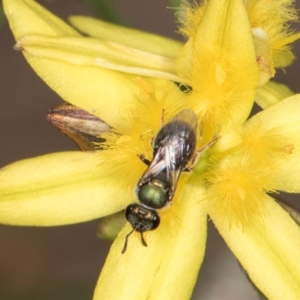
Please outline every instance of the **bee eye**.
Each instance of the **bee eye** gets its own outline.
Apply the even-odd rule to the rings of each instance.
[[[138,192],[138,197],[141,203],[145,205],[154,209],[160,208],[164,207],[167,203],[168,199],[168,195],[167,191],[158,186],[149,184],[144,184]]]
[[[159,225],[160,223],[160,218],[156,212],[154,210],[154,215],[152,212],[151,216],[152,226],[152,230],[156,229]]]

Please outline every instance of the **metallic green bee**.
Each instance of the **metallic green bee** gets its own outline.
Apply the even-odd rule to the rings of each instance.
[[[128,221],[132,226],[133,230],[127,235],[122,253],[126,251],[129,236],[135,231],[140,232],[142,244],[147,247],[143,234],[144,232],[156,229],[160,223],[160,217],[156,210],[166,207],[171,204],[173,198],[176,190],[178,180],[182,171],[191,171],[198,159],[200,154],[213,144],[217,139],[213,140],[199,150],[195,151],[197,139],[197,118],[195,112],[189,109],[186,109],[177,114],[171,121],[163,126],[155,137],[153,145],[153,160],[149,161],[140,154],[140,158],[148,167],[138,182],[136,191],[139,202],[131,204],[127,207],[125,215]],[[187,166],[190,162],[192,167]]]

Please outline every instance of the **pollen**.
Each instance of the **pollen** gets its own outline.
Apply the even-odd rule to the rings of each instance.
[[[139,76],[136,79],[136,81],[141,91],[142,91],[147,94],[149,94],[149,95],[153,93],[153,89],[151,87],[144,79]]]
[[[294,149],[295,149],[294,145],[293,144],[289,144],[284,147],[284,152],[288,154],[292,154]]]
[[[221,86],[225,81],[226,77],[226,73],[223,69],[222,66],[218,65],[216,67],[216,73],[215,78],[216,76],[216,82],[218,86]]]

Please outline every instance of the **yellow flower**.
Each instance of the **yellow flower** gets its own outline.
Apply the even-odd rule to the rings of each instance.
[[[277,190],[295,193],[300,192],[299,169],[300,96],[296,95],[279,102],[283,94],[261,93],[260,97],[267,108],[247,121],[255,97],[262,71],[250,12],[255,12],[262,3],[270,3],[270,8],[276,7],[276,1],[213,0],[205,2],[205,9],[200,9],[194,14],[202,18],[190,23],[195,24],[186,45],[135,31],[121,29],[98,21],[77,17],[70,19],[80,30],[98,38],[84,37],[31,0],[4,0],[4,7],[17,41],[16,49],[22,50],[27,60],[38,74],[65,100],[99,117],[112,126],[117,134],[106,133],[105,150],[93,152],[72,152],[52,154],[18,162],[0,170],[0,222],[7,224],[49,226],[82,222],[115,213],[135,201],[134,188],[146,167],[136,155],[145,154],[150,160],[152,153],[151,141],[162,125],[162,116],[168,121],[184,108],[191,108],[197,115],[202,133],[198,140],[197,149],[219,135],[217,143],[202,156],[192,173],[182,175],[171,207],[160,212],[161,224],[157,230],[144,234],[149,247],[142,247],[139,235],[131,237],[127,252],[122,256],[121,251],[130,228],[127,223],[113,244],[95,290],[94,299],[189,299],[195,283],[205,250],[207,213],[213,221],[223,237],[259,289],[270,299],[298,299],[300,294],[300,265],[296,260],[300,253],[300,229],[289,216],[267,193]],[[188,84],[190,91],[183,94],[172,81]],[[257,25],[267,32],[273,19],[267,19]],[[276,24],[284,27],[286,20]],[[269,34],[275,41],[278,36]]]
[[[294,57],[291,51],[291,43],[300,38],[300,33],[294,33],[289,27],[289,22],[298,20],[296,10],[293,6],[293,1],[289,0],[245,0],[245,6],[248,14],[255,50],[256,58],[259,68],[259,85],[265,84],[269,79],[275,75],[275,68],[283,68],[293,63]],[[190,37],[194,35],[197,29],[199,24],[202,20],[204,13],[209,1],[205,0],[198,8],[197,4],[193,7],[187,6],[185,10],[186,19],[181,30],[182,33]]]

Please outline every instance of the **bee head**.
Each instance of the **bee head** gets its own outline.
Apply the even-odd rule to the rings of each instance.
[[[150,231],[155,229],[159,226],[160,222],[160,218],[158,214],[155,210],[144,207],[136,203],[134,203],[127,206],[125,214],[126,218],[131,225],[133,229],[126,237],[124,246],[122,251],[122,255],[126,251],[128,242],[128,237],[135,231],[140,232],[142,244],[147,247],[147,245],[144,239],[143,233],[146,231]]]

